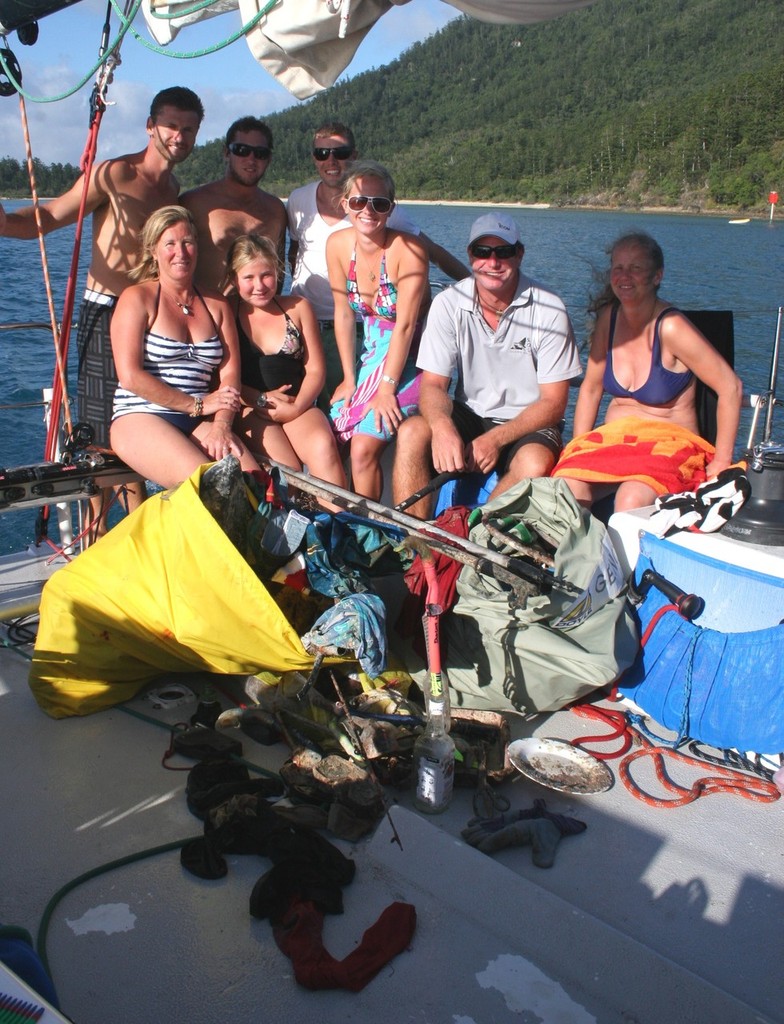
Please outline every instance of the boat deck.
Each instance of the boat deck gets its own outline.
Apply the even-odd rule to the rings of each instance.
[[[562,839],[552,869],[533,866],[530,848],[511,848],[487,857],[458,838],[471,815],[472,789],[459,789],[447,813],[431,819],[412,810],[411,794],[389,790],[400,849],[385,818],[371,837],[354,844],[335,841],[357,864],[356,880],[344,890],[345,914],[326,918],[325,945],[338,959],[349,953],[388,903],[405,900],[416,907],[417,926],[410,949],[397,956],[361,992],[305,990],[294,981],[291,963],[275,945],[270,924],[248,915],[249,893],[270,862],[256,856],[229,855],[226,878],[202,882],[182,869],[177,849],[103,871],[113,861],[203,833],[184,801],[186,774],[161,767],[172,723],[188,719],[194,706],[157,709],[143,695],[125,708],[55,722],[38,709],[26,684],[28,664],[23,652],[6,650],[0,658],[3,794],[0,920],[37,932],[53,894],[86,872],[96,872],[51,908],[46,947],[63,1012],[78,1024],[137,1024],[141,1021],[233,1022],[321,1020],[460,1024],[523,1021],[661,1024],[662,1020],[733,1024],[784,1020],[780,976],[775,962],[784,920],[784,855],[781,845],[783,802],[759,803],[720,793],[668,810],[635,799],[618,779],[606,793],[575,797],[546,789],[518,774],[500,788],[516,810],[545,797],[548,808],[586,821],[586,832]],[[569,711],[512,720],[512,734],[569,738],[604,731]],[[245,759],[274,771],[288,755],[285,746],[264,747],[242,734]],[[651,792],[660,792],[649,765],[639,771],[640,783]],[[198,690],[206,678],[186,677],[180,680]],[[708,773],[684,769],[684,781]]]

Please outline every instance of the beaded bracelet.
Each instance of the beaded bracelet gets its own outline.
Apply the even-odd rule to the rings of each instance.
[[[203,416],[203,401],[202,397],[196,396],[194,399],[194,406],[193,410],[190,414],[190,418],[197,418]]]

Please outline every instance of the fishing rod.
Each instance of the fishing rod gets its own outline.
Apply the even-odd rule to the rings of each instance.
[[[510,555],[502,553],[446,531],[432,523],[420,520],[341,487],[299,472],[272,460],[265,460],[265,464],[275,470],[286,482],[304,492],[347,511],[398,529],[408,536],[419,538],[439,553],[444,554],[484,575],[490,576],[511,587],[520,599],[556,590],[571,596],[581,594],[580,588],[547,570]]]

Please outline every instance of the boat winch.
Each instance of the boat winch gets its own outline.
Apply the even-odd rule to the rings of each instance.
[[[784,445],[768,444],[753,447],[748,459],[747,476],[751,486],[751,494],[740,510],[723,526],[723,532],[737,540],[763,545],[779,546],[784,544]]]

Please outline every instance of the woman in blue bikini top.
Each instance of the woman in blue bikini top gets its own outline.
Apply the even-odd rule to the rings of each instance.
[[[574,412],[574,438],[593,431],[605,393],[611,397],[604,419],[605,424],[628,417],[659,420],[698,433],[695,397],[697,379],[715,391],[718,397],[715,453],[705,472],[710,478],[732,465],[742,394],[742,384],[726,361],[681,312],[658,296],[664,269],[663,253],[656,240],[641,231],[621,236],[609,250],[611,261],[607,286],[593,307],[597,317],[585,374]],[[588,506],[600,496],[595,486],[585,481],[568,481],[579,501]],[[634,485],[639,491],[625,507],[637,507],[652,503],[656,492],[635,481],[627,481],[620,486]]]
[[[639,403],[650,406],[660,406],[671,402],[686,389],[695,378],[691,370],[680,372],[666,369],[662,364],[661,349],[660,326],[663,319],[670,314],[679,312],[674,307],[668,306],[657,316],[654,323],[649,374],[644,383],[635,390],[630,390],[619,383],[615,375],[613,364],[613,341],[615,334],[619,306],[614,305],[611,311],[603,383],[605,393],[617,398],[630,398]]]

